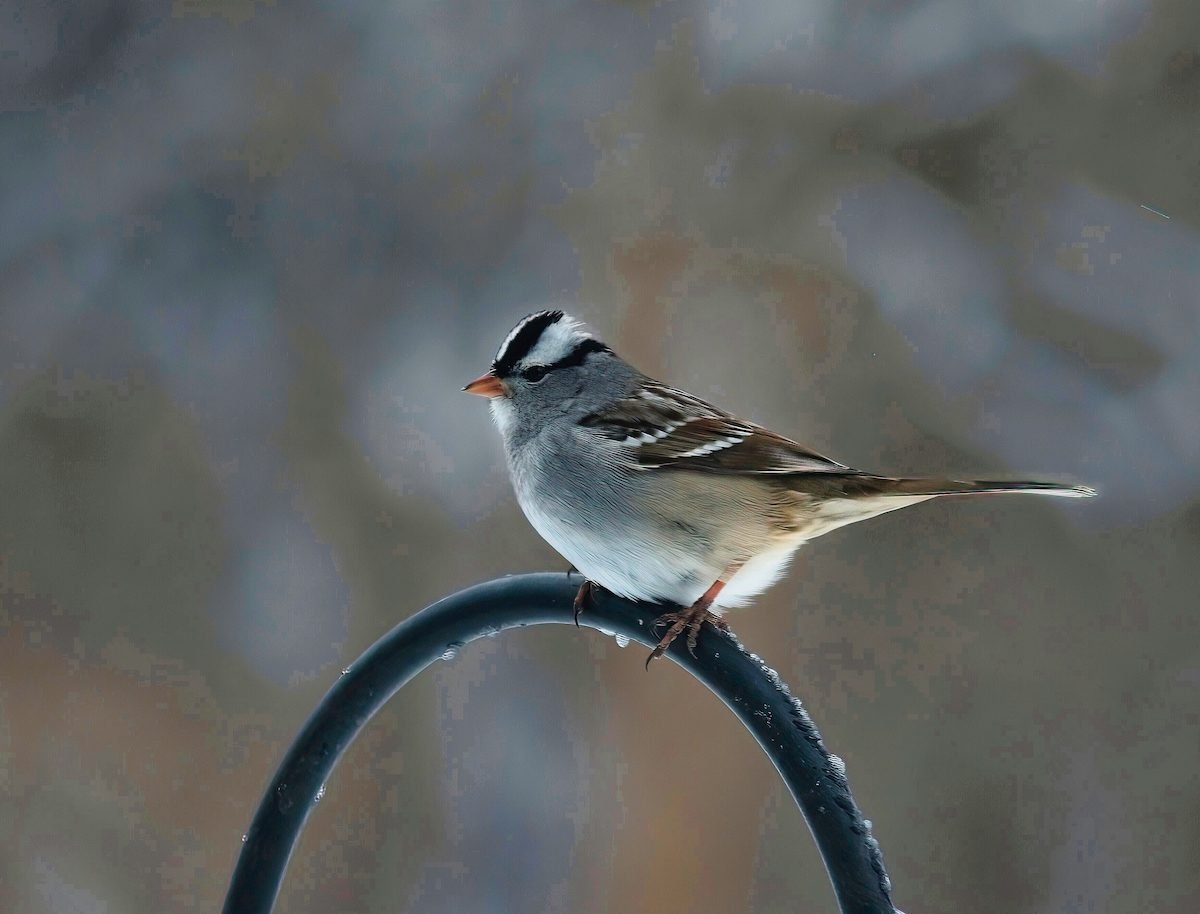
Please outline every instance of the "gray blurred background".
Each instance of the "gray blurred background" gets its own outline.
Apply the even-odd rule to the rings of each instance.
[[[1191,0],[794,0],[639,3],[5,0],[0,18],[0,910],[16,914],[216,911],[259,793],[311,707],[352,659],[405,615],[447,592],[502,573],[565,568],[515,508],[485,404],[460,393],[517,318],[548,303],[569,307],[639,366],[860,468],[897,473],[1037,474],[1095,484],[1104,496],[1088,503],[1014,498],[929,504],[835,533],[805,548],[788,578],[731,623],[808,704],[877,830],[900,904],[909,914],[1200,911],[1200,419],[1200,10]],[[330,781],[288,873],[279,909],[294,912],[834,912],[833,897],[803,822],[769,765],[729,713],[681,671],[595,633],[552,627],[476,642],[405,689],[372,724]]]

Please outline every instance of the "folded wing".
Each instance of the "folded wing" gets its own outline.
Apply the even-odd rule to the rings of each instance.
[[[585,417],[580,423],[594,432],[627,445],[636,466],[643,469],[669,467],[714,473],[770,475],[804,473],[853,474],[857,471],[808,449],[798,443],[752,423],[739,419],[696,397],[647,379],[636,395],[620,400],[601,411]]]

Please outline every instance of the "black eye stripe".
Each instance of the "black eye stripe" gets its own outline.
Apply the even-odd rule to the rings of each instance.
[[[580,342],[568,355],[549,365],[533,365],[519,372],[521,377],[534,383],[538,382],[550,372],[565,368],[580,366],[590,354],[598,352],[609,352],[613,351],[605,344],[590,337]]]
[[[587,338],[582,341],[573,349],[571,353],[549,366],[548,370],[554,370],[581,365],[586,359],[588,355],[599,352],[611,352],[610,347],[598,340],[591,338]]]
[[[551,365],[546,366],[546,372],[557,372],[559,368],[573,368],[578,365],[583,365],[583,360],[593,353],[611,353],[611,349],[597,339],[588,338],[579,344],[566,355]]]

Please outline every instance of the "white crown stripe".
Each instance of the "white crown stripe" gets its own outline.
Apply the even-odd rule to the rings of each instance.
[[[516,325],[503,340],[495,356],[495,361],[499,362],[503,360],[507,350],[521,330],[532,320],[540,316],[537,312],[527,316]]]
[[[586,333],[579,322],[568,319],[564,319],[556,323],[549,325],[542,333],[525,357],[521,359],[521,363],[532,364],[551,365],[570,355],[582,340],[590,339],[590,334]]]
[[[515,362],[523,366],[538,365],[551,365],[571,355],[582,341],[593,339],[592,334],[586,331],[582,323],[566,315],[561,316],[542,327],[540,333],[526,346],[522,344],[523,353],[510,353],[511,348],[531,322],[545,320],[548,312],[538,312],[523,319],[507,335],[496,354],[494,363]]]

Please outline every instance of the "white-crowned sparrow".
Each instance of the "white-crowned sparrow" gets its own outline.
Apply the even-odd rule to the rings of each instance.
[[[463,389],[490,398],[492,414],[501,433],[517,500],[535,530],[587,578],[575,602],[578,613],[593,583],[623,597],[687,607],[658,617],[668,629],[646,663],[660,655],[685,628],[692,648],[704,619],[722,624],[712,610],[739,605],[774,583],[800,544],[839,527],[941,495],[1020,492],[1079,497],[1096,494],[1091,488],[1033,481],[964,481],[940,478],[892,478],[863,473],[822,456],[797,443],[642,374],[561,311],[549,310],[527,316],[506,336],[489,371]]]

